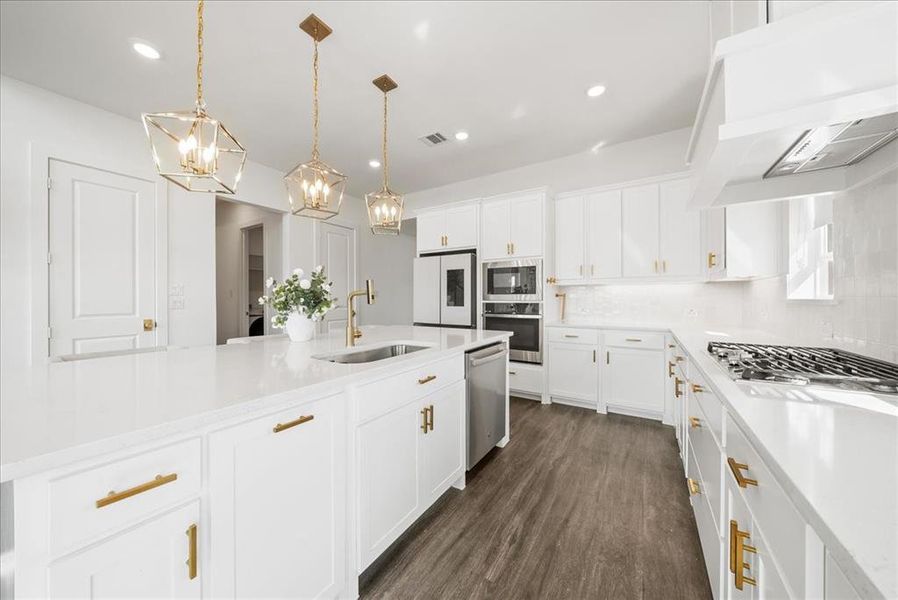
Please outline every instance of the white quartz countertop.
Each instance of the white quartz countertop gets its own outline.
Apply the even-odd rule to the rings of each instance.
[[[812,526],[862,597],[898,598],[898,404],[863,392],[836,391],[822,387],[810,388],[804,393],[790,385],[735,383],[707,351],[708,340],[723,340],[737,342],[790,344],[789,340],[767,332],[738,329],[707,331],[694,324],[635,323],[616,320],[572,320],[547,326],[670,331],[727,407],[729,413],[751,441],[797,508]]]
[[[429,346],[424,350],[375,362],[359,364],[341,364],[311,358],[316,355],[345,351],[343,332],[307,342],[293,344],[284,336],[274,336],[247,343],[179,349],[47,364],[2,374],[0,381],[0,482],[206,426],[249,412],[279,407],[288,392],[293,399],[297,390],[317,397],[376,377],[510,338],[510,332],[429,327],[365,326],[356,349],[402,342]]]

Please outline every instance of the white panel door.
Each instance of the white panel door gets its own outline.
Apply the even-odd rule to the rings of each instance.
[[[473,204],[450,208],[445,211],[445,226],[446,246],[453,249],[462,248],[472,248],[477,246],[477,206]]]
[[[509,235],[509,204],[507,200],[483,202],[481,209],[481,249],[484,261],[508,258],[510,253],[508,245],[511,241]]]
[[[645,277],[657,275],[659,268],[659,227],[658,184],[626,188],[622,192],[622,257],[623,277]]]
[[[155,187],[152,182],[59,161],[50,160],[51,188],[49,194],[49,250],[52,258],[49,267],[49,323],[52,331],[50,356],[151,347],[156,345],[156,283],[155,262],[156,244]],[[146,332],[143,320],[150,321]]]
[[[415,258],[413,262],[413,322],[419,324],[440,324],[441,282],[441,257],[437,256]]]
[[[328,280],[332,282],[332,292],[336,298],[336,307],[324,317],[321,328],[323,333],[342,330],[346,327],[348,315],[346,300],[347,294],[355,288],[355,233],[353,229],[329,223],[322,222],[318,224],[318,261],[324,267]]]
[[[543,199],[541,195],[534,195],[511,200],[509,206],[510,240],[512,244],[512,255],[518,257],[541,256],[543,252],[542,238],[543,234]]]
[[[660,420],[664,409],[665,382],[664,355],[659,351],[607,347],[603,366],[602,383],[603,401],[610,410],[617,407],[655,414]]]
[[[189,505],[155,518],[77,553],[52,563],[47,572],[48,598],[69,598],[118,600],[124,598],[200,598],[202,590],[203,565],[197,564],[197,576],[191,579],[187,564],[190,548],[187,533],[191,525],[199,524],[199,503],[195,502]],[[203,538],[202,531],[197,531],[200,542]],[[204,554],[200,547],[199,556]]]
[[[616,190],[592,194],[585,198],[585,216],[588,235],[587,244],[587,253],[588,277],[593,278],[616,278],[621,276],[621,190]]]
[[[548,378],[550,396],[581,400],[585,402],[596,403],[598,392],[598,382],[597,347],[593,345],[562,343],[549,343],[548,348]]]
[[[345,403],[341,396],[331,396],[315,402],[299,406],[211,434],[209,442],[211,515],[211,598],[304,598],[335,597],[345,584],[346,496],[346,475],[348,468],[346,453]]]
[[[444,248],[443,243],[443,237],[446,233],[446,215],[444,211],[434,211],[421,214],[417,216],[417,226],[416,233],[417,249],[418,253],[441,250]]]
[[[472,254],[457,254],[439,257],[440,263],[440,279],[439,288],[440,308],[439,323],[446,325],[452,325],[471,326],[473,317],[473,302],[472,291],[473,279]]]
[[[582,197],[558,198],[555,202],[555,268],[554,275],[558,280],[567,281],[574,281],[582,279],[584,271],[585,244],[584,201]]]
[[[419,410],[429,408],[431,412],[429,420],[432,426],[427,433],[419,432],[420,454],[422,458],[421,491],[424,506],[428,506],[438,499],[464,471],[465,463],[464,428],[465,418],[464,407],[466,390],[464,381],[460,381],[455,384],[421,399]]]
[[[663,275],[679,277],[690,276],[698,276],[702,273],[701,256],[701,213],[697,210],[688,210],[690,184],[687,179],[660,183],[659,190],[660,232],[659,251],[661,262],[661,270]]]

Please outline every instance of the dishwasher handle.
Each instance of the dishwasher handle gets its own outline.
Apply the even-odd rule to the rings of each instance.
[[[476,367],[505,357],[508,353],[507,349],[503,346],[497,346],[498,351],[482,356],[478,356],[474,353],[470,358],[470,363],[471,367]]]

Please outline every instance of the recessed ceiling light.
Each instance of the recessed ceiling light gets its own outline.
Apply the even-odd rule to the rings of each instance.
[[[378,168],[382,165],[381,164],[378,160],[371,159],[373,160],[369,160],[369,163],[368,163],[371,168]]]
[[[468,139],[469,135],[466,131],[460,131],[455,133],[455,139],[459,141],[463,141]]]
[[[591,87],[586,91],[588,97],[597,97],[603,94],[606,90],[605,86],[601,85],[595,85]]]
[[[137,53],[146,58],[153,60],[158,60],[161,56],[159,51],[145,42],[136,41],[132,43],[132,47]]]

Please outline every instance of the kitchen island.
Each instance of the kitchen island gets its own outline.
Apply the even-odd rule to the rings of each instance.
[[[506,343],[511,333],[446,328],[365,326],[358,348],[345,349],[342,334],[296,344],[281,336],[223,346],[180,349],[48,364],[3,376],[0,455],[4,523],[14,523],[14,534],[4,525],[4,592],[13,588],[16,597],[98,596],[91,591],[104,587],[101,596],[155,595],[173,597],[246,596],[355,597],[358,574],[451,486],[464,488],[465,430],[464,352],[489,345]],[[416,347],[417,351],[368,363],[342,363],[346,353],[394,345]],[[508,442],[508,424],[499,446]]]

